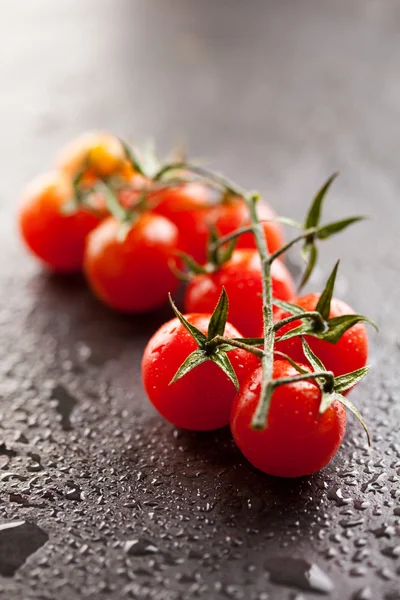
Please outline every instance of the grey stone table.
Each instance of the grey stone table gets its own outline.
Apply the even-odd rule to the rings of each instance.
[[[5,600],[142,599],[301,599],[325,595],[337,599],[400,599],[400,509],[399,362],[400,82],[399,77],[400,5],[392,1],[355,0],[319,1],[108,0],[2,1],[0,27],[1,50],[0,141],[2,184],[0,190],[0,485],[0,591]],[[280,211],[300,217],[316,187],[335,169],[342,171],[326,209],[327,218],[357,213],[369,213],[373,219],[324,246],[320,267],[309,287],[318,286],[339,255],[343,258],[337,293],[378,322],[382,333],[371,336],[372,376],[355,391],[353,399],[363,410],[373,432],[373,450],[367,450],[361,428],[351,420],[345,442],[336,460],[320,474],[296,481],[281,481],[254,471],[237,453],[227,431],[198,435],[176,431],[153,412],[140,386],[140,357],[148,336],[170,315],[168,308],[145,318],[125,318],[111,313],[94,300],[80,280],[47,276],[20,246],[14,227],[15,201],[22,186],[34,175],[50,167],[56,150],[71,137],[89,128],[109,129],[134,141],[154,136],[165,151],[175,139],[185,138],[193,156],[206,158],[248,187],[260,189]]]

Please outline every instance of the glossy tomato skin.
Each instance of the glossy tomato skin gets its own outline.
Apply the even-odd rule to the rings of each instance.
[[[248,209],[243,199],[235,198],[220,205],[215,209],[212,221],[220,235],[224,236],[242,227],[248,226],[250,222]],[[272,221],[262,223],[269,252],[272,253],[281,248],[284,244],[284,240],[283,229],[280,223]],[[259,220],[265,220],[274,219],[277,215],[266,202],[261,200],[257,205]],[[255,239],[253,233],[246,233],[238,237],[236,248],[256,248]]]
[[[199,263],[203,265],[206,261],[206,252],[209,235],[210,219],[214,208],[209,190],[199,183],[194,182],[174,187],[167,188],[151,195],[151,202],[155,212],[164,216],[173,222],[179,230],[179,236],[178,249],[193,257]]]
[[[256,337],[261,336],[263,327],[262,316],[262,279],[260,258],[257,251],[252,249],[239,249],[234,251],[230,260],[214,273],[195,275],[186,289],[184,304],[186,312],[212,312],[217,303],[223,287],[226,289],[229,301],[229,321],[240,330],[245,337]],[[273,295],[277,298],[284,300],[291,300],[295,294],[294,284],[291,276],[284,264],[277,260],[272,263],[272,275]]]
[[[22,195],[19,211],[18,218],[21,235],[28,248],[52,270],[62,273],[71,273],[80,271],[82,267],[85,242],[86,236],[99,224],[100,219],[91,212],[84,208],[78,209],[74,214],[64,215],[62,211],[64,204],[69,201],[73,195],[72,187],[68,179],[60,173],[53,172],[38,177],[28,185]]]
[[[90,286],[97,297],[113,309],[126,313],[143,313],[151,311],[167,302],[168,294],[176,289],[178,282],[170,267],[170,260],[173,259],[178,237],[177,229],[173,223],[161,216],[150,213],[143,213],[124,238],[120,239],[120,223],[113,217],[108,217],[88,236],[84,259],[84,269]]]
[[[133,169],[126,159],[124,150],[122,145],[118,138],[112,134],[105,132],[87,132],[73,140],[62,149],[57,160],[57,167],[72,180],[80,171],[84,171],[83,183],[90,185],[94,184],[97,178],[105,177],[117,174],[127,178],[131,177],[133,173]]]
[[[262,370],[259,366],[249,377],[233,402],[231,416],[231,429],[235,442],[246,458],[257,468],[270,475],[293,478],[311,474],[321,469],[334,457],[342,442],[346,426],[346,414],[342,405],[336,401],[320,416],[319,409],[321,393],[318,387],[312,380],[293,383],[278,387],[273,391],[267,426],[262,432],[251,429],[251,422],[259,400],[262,380]],[[273,379],[298,375],[297,371],[285,361],[279,360],[274,362]]]
[[[151,338],[145,350],[142,362],[142,374],[144,387],[152,404],[168,421],[180,428],[199,431],[213,430],[227,425],[233,400],[236,394],[235,387],[225,374],[214,364],[210,361],[203,363],[174,383],[169,385],[176,372],[184,361],[197,347],[196,342],[176,318],[162,326]],[[239,349],[229,352],[229,357],[240,383],[253,371],[259,362],[256,356]],[[198,314],[185,315],[189,322],[206,334],[210,315]],[[227,322],[224,335],[231,337],[241,337],[239,332]]]
[[[365,326],[361,323],[355,325],[346,332],[335,345],[310,336],[304,336],[314,353],[320,358],[326,368],[338,376],[365,366],[368,359],[368,336]],[[296,361],[305,361],[300,337],[295,337],[276,344],[276,349],[286,354]],[[311,293],[296,299],[294,303],[308,311],[315,311],[320,295]],[[353,309],[341,300],[332,299],[331,305],[330,318],[354,313]],[[280,328],[278,336],[300,325],[300,320]],[[288,316],[286,312],[280,310],[275,313],[275,320],[280,320]]]

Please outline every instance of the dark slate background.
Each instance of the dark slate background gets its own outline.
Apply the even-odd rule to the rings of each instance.
[[[399,341],[399,333],[400,105],[400,5],[392,0],[281,1],[149,0],[2,1],[0,24],[0,143],[2,182],[0,190],[0,415],[0,525],[18,519],[32,523],[0,530],[0,572],[14,577],[0,577],[1,597],[10,600],[150,598],[154,600],[242,598],[246,600],[310,598],[326,592],[330,599],[399,599],[400,539]],[[373,450],[368,450],[360,427],[351,420],[346,441],[334,462],[320,474],[297,481],[279,481],[255,471],[237,454],[227,431],[198,435],[175,431],[150,409],[140,384],[140,356],[150,333],[170,315],[168,309],[146,318],[123,318],[98,305],[80,281],[47,276],[22,248],[15,232],[15,205],[21,187],[34,175],[50,167],[57,149],[74,135],[91,128],[109,129],[131,140],[141,141],[150,135],[166,150],[173,141],[185,139],[193,157],[209,157],[210,163],[248,187],[260,189],[280,211],[300,218],[314,191],[334,169],[342,171],[326,208],[326,218],[364,212],[373,218],[324,246],[320,267],[310,287],[318,286],[339,255],[343,259],[337,293],[362,312],[369,314],[380,324],[381,335],[371,335],[372,374],[352,395],[365,414],[373,433]]]

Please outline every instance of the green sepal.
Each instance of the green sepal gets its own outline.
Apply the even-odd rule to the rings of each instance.
[[[321,360],[316,356],[305,339],[301,338],[302,345],[304,354],[311,366],[313,371],[326,371],[325,367]]]
[[[218,266],[221,266],[231,259],[233,253],[235,249],[237,241],[237,238],[234,238],[225,245],[218,248],[216,257],[217,259]]]
[[[227,294],[225,288],[223,287],[217,304],[211,316],[208,327],[208,340],[212,339],[218,335],[223,336],[227,319],[229,307],[229,303]]]
[[[262,346],[264,343],[264,338],[260,337],[258,338],[231,338],[237,341],[238,341],[251,346]]]
[[[209,232],[206,251],[207,255],[207,262],[215,265],[217,264],[217,260],[216,256],[217,250],[215,243],[218,239],[218,234],[214,226],[210,224],[209,228]]]
[[[206,274],[209,272],[205,268],[194,260],[189,254],[179,251],[175,254],[180,257],[185,264],[188,269],[189,273],[196,275],[202,274]]]
[[[301,307],[296,305],[289,302],[273,298],[272,303],[273,301],[273,305],[291,314],[292,315],[300,315],[304,312],[307,312]]]
[[[330,343],[335,344],[338,342],[345,332],[358,323],[363,323],[372,325],[377,330],[377,326],[373,321],[364,315],[356,314],[350,314],[331,318],[327,321],[328,327],[327,331],[319,333],[315,331],[310,334]]]
[[[185,360],[181,365],[168,385],[172,384],[184,376],[188,373],[193,369],[197,367],[201,364],[209,360],[210,358],[205,352],[205,351],[198,348],[191,353]]]
[[[136,155],[134,150],[125,142],[123,140],[119,139],[125,153],[125,155],[127,159],[131,164],[134,170],[135,171],[140,174],[146,177],[146,173],[144,171],[140,161]]]
[[[204,348],[207,341],[207,336],[196,327],[187,321],[180,311],[178,309],[172,299],[171,295],[169,293],[169,300],[172,308],[176,316],[184,327],[192,336],[200,348]]]
[[[340,393],[350,388],[363,378],[369,372],[369,367],[365,367],[338,377],[334,378],[334,386],[332,392],[325,390],[323,386],[319,383],[321,390],[321,400],[319,409],[319,413],[323,414],[335,400],[340,402],[354,414],[361,424],[366,432],[368,440],[368,444],[371,445],[370,434],[367,426],[361,414],[353,403]],[[322,362],[312,351],[306,341],[302,338],[303,350],[305,355],[314,371],[325,370],[325,367]]]
[[[369,430],[367,425],[361,414],[355,405],[347,398],[338,392],[334,392],[334,399],[338,401],[348,409],[349,409],[362,425],[366,433],[367,437],[368,445],[371,446],[371,438]]]
[[[213,362],[224,372],[234,385],[237,391],[239,390],[239,383],[234,369],[226,353],[217,350],[217,351],[207,357]]]
[[[318,228],[321,217],[323,203],[326,195],[330,187],[339,173],[333,173],[315,195],[310,208],[308,212],[303,226],[304,230]],[[306,238],[302,250],[302,256],[306,264],[306,268],[299,286],[300,291],[308,281],[313,271],[318,258],[318,251],[315,242],[315,237],[318,237],[317,232]],[[333,234],[334,231],[328,232],[328,236]],[[324,227],[325,233],[326,236],[326,227]],[[344,228],[346,224],[341,227]]]
[[[318,301],[315,311],[319,312],[325,320],[329,319],[330,309],[336,277],[340,261],[338,260],[333,269],[331,274],[328,279],[325,287]]]
[[[294,337],[306,335],[313,335],[313,328],[311,323],[311,319],[303,319],[301,325],[292,329],[290,329],[282,335],[277,337],[275,341],[280,342],[285,341]]]
[[[319,190],[315,196],[313,200],[310,208],[307,214],[304,225],[304,229],[309,229],[318,226],[320,221],[323,202],[325,198],[326,194],[334,180],[338,175],[337,171],[336,173],[332,174],[324,184]]]
[[[350,314],[331,318],[326,321],[327,326],[325,330],[321,331],[316,330],[314,321],[311,319],[303,319],[301,325],[295,328],[290,329],[281,336],[276,337],[277,342],[285,341],[294,337],[306,335],[318,338],[329,343],[335,344],[339,341],[346,331],[358,323],[364,323],[372,325],[373,327],[377,329],[376,324],[366,316],[357,314]]]
[[[318,228],[315,235],[319,239],[323,240],[327,239],[331,236],[342,231],[352,224],[369,218],[365,216],[356,216],[333,222],[324,226]]]
[[[310,242],[306,242],[304,246],[302,251],[302,255],[306,263],[306,267],[300,283],[297,289],[300,291],[308,281],[313,271],[318,258],[318,250],[313,240]]]
[[[341,394],[357,384],[359,382],[367,375],[370,369],[368,365],[346,374],[336,377],[334,387],[335,391]]]

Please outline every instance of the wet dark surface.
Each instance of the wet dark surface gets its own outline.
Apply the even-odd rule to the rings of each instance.
[[[261,600],[321,597],[395,600],[400,598],[400,517],[399,274],[400,171],[399,166],[400,112],[399,53],[400,7],[393,1],[282,2],[146,1],[31,1],[2,4],[0,27],[2,48],[0,105],[2,184],[0,192],[0,525],[21,521],[35,525],[20,526],[18,542],[8,553],[6,529],[0,531],[0,592],[8,600],[47,600],[145,598],[168,600],[197,598]],[[334,462],[320,474],[296,481],[280,481],[255,472],[239,455],[226,431],[197,435],[176,431],[156,415],[146,401],[140,382],[140,357],[148,336],[170,315],[168,308],[144,319],[119,317],[96,303],[79,279],[62,279],[44,274],[18,243],[13,217],[16,198],[23,184],[50,165],[60,144],[87,128],[107,128],[135,141],[152,134],[166,150],[171,141],[184,134],[194,157],[209,157],[212,164],[247,186],[260,189],[282,212],[299,218],[314,190],[334,169],[342,171],[326,210],[327,218],[362,212],[374,218],[324,246],[319,270],[309,288],[318,286],[339,255],[342,259],[337,294],[380,323],[381,335],[372,335],[372,375],[356,389],[351,399],[362,409],[372,431],[373,449],[368,450],[360,427],[350,419],[346,441]]]

